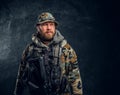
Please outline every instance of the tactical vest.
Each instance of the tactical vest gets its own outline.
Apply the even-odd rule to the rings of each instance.
[[[36,89],[43,88],[43,89],[45,93],[45,95],[60,95],[60,93],[62,93],[65,88],[66,84],[67,84],[67,80],[62,76],[61,75],[61,69],[60,64],[61,62],[60,57],[62,52],[62,48],[64,45],[64,43],[62,43],[58,45],[52,45],[48,48],[44,47],[43,49],[43,47],[39,47],[35,45],[31,45],[33,46],[31,50],[31,53],[30,51],[26,60],[27,62],[26,66],[27,68],[27,74],[23,76],[27,77],[25,76],[27,76],[28,85],[31,87],[29,88],[33,90]]]

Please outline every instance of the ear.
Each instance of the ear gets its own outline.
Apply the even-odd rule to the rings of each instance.
[[[41,26],[37,25],[36,26],[37,31],[40,31],[40,28],[39,27]]]

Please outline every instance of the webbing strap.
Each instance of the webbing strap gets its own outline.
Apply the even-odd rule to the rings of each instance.
[[[59,52],[60,46],[61,45],[57,45],[54,47],[53,54],[54,58],[54,62],[57,66],[59,63],[59,56],[60,50]]]
[[[61,60],[60,61],[60,57],[62,53],[62,47],[64,47],[66,43],[66,40],[64,40],[60,43],[58,44],[60,45],[56,45],[54,48],[53,56],[55,56],[54,62],[56,63],[54,64],[60,64]]]

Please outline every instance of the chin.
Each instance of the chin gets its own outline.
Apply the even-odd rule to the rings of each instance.
[[[47,39],[44,40],[48,41],[52,41],[53,39],[54,38],[51,38]]]
[[[52,40],[53,38],[53,36],[49,36],[44,38],[47,40]]]

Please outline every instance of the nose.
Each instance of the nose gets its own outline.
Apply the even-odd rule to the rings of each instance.
[[[51,27],[48,23],[47,28],[47,29],[51,29]]]

